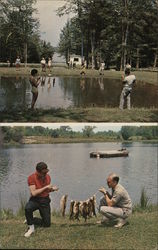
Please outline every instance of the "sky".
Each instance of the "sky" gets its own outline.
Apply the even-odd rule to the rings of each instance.
[[[37,2],[35,6],[38,12],[35,16],[39,19],[40,23],[40,28],[41,38],[52,44],[52,46],[57,46],[59,41],[60,33],[67,21],[69,17],[68,15],[65,15],[61,17],[58,17],[56,14],[56,10],[60,7],[64,5],[64,0],[37,0]]]

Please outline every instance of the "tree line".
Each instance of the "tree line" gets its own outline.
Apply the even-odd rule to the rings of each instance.
[[[96,127],[94,126],[86,126],[81,130],[83,131],[73,131],[71,127],[69,126],[61,126],[60,128],[52,129],[46,128],[39,126],[35,126],[37,127],[1,127],[1,142],[3,137],[3,141],[8,143],[13,141],[14,142],[22,142],[22,139],[27,136],[44,136],[54,138],[94,138],[99,140],[100,139],[105,139],[105,142],[107,139],[116,140],[139,140],[137,139],[144,140],[158,140],[158,126],[142,126],[138,127],[134,126],[122,126],[120,130],[116,132],[111,130],[107,131],[100,131],[96,132],[94,131]]]
[[[27,62],[31,63],[35,63],[40,62],[42,56],[47,58],[52,56],[54,52],[54,49],[49,42],[44,41],[40,38],[39,25],[39,21],[34,15],[37,11],[35,7],[36,0],[1,0],[0,3],[0,61],[5,62],[9,60],[11,63],[15,62],[16,57],[19,56],[21,60],[26,66]]]
[[[157,66],[158,50],[158,0],[75,0],[66,0],[66,2],[62,7],[58,8],[57,14],[60,16],[67,14],[72,14],[72,16],[67,22],[61,32],[58,50],[65,57],[68,63],[71,54],[81,55],[87,61],[87,68],[90,63],[93,68],[98,68],[99,64],[103,61],[105,62],[106,68],[115,67],[116,69],[123,70],[127,62],[137,69],[141,67],[151,67],[155,68]]]

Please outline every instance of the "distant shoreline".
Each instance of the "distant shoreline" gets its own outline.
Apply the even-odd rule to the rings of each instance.
[[[46,136],[24,136],[21,143],[16,142],[12,141],[8,143],[3,142],[5,143],[2,145],[7,146],[15,146],[33,144],[54,144],[79,143],[108,143],[106,142],[113,143],[126,143],[128,144],[136,142],[151,143],[158,143],[158,140],[151,140],[143,139],[127,140],[121,140],[113,138],[99,138],[95,137],[91,138],[70,138],[54,138]]]

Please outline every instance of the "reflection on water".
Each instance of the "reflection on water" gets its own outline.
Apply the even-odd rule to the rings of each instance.
[[[59,209],[59,201],[62,194],[69,194],[69,203],[71,199],[83,200],[88,198],[96,192],[100,186],[106,185],[106,179],[109,173],[114,172],[120,175],[122,184],[127,188],[134,203],[139,202],[141,190],[144,186],[150,199],[150,202],[157,203],[157,144],[153,144],[133,143],[129,144],[113,143],[81,143],[79,144],[67,144],[45,145],[25,145],[14,148],[13,147],[1,149],[0,166],[1,194],[1,206],[7,208],[17,209],[19,205],[19,193],[27,194],[27,198],[29,197],[29,193],[27,185],[27,176],[34,171],[36,163],[40,161],[44,161],[48,164],[53,185],[54,184],[60,187],[60,192],[51,194],[53,208]],[[122,147],[126,147],[129,151],[129,157],[112,158],[102,159],[89,158],[89,152],[94,150],[103,149],[111,150],[112,149],[119,149]],[[97,202],[102,194],[97,193]]]
[[[86,107],[90,106],[107,107],[118,107],[122,84],[120,80],[106,79],[100,77],[96,78],[72,77],[47,77],[43,76],[41,79],[41,83],[39,87],[39,95],[37,100],[36,107],[45,109],[48,108],[67,108],[71,106],[79,107],[81,106]],[[31,99],[32,98],[31,87],[28,78],[14,77],[1,77],[0,86],[0,110],[20,109],[23,108],[30,107]],[[150,84],[136,84],[133,90],[132,97],[132,106],[137,107],[158,107],[158,87]]]

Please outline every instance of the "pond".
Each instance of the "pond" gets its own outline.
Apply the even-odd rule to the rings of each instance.
[[[39,95],[35,107],[44,109],[55,108],[63,108],[65,109],[69,107],[90,107],[94,106],[99,107],[118,107],[122,85],[121,80],[106,79],[101,77],[95,78],[73,77],[45,77],[41,78],[41,83],[38,88],[39,90]],[[17,109],[29,108],[31,103],[32,96],[30,83],[28,78],[14,77],[0,77],[0,111],[8,110]],[[158,90],[157,86],[145,83],[138,84],[138,82],[133,89],[131,96],[131,102],[133,107],[147,107],[145,108],[154,107],[158,107]]]
[[[116,172],[120,177],[120,182],[128,191],[134,204],[139,202],[142,188],[144,187],[149,198],[150,196],[150,203],[156,204],[157,200],[157,144],[137,143],[124,144],[120,143],[79,143],[71,144],[58,144],[24,145],[16,147],[5,147],[0,152],[0,178],[1,204],[1,208],[11,208],[16,212],[20,205],[20,194],[27,199],[29,198],[29,193],[27,183],[27,176],[34,172],[35,166],[38,162],[43,161],[47,163],[50,170],[50,175],[52,179],[52,183],[56,185],[60,188],[60,192],[51,193],[52,205],[53,209],[59,209],[59,202],[62,194],[68,194],[68,207],[71,199],[84,200],[95,194],[100,187],[104,185],[107,189],[106,180],[107,176],[112,172]],[[129,156],[127,157],[97,159],[89,157],[89,153],[94,150],[104,150],[119,149],[125,146],[129,151]],[[102,194],[98,192],[96,196],[98,202]]]

